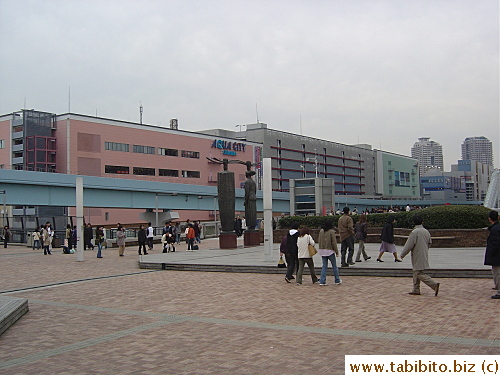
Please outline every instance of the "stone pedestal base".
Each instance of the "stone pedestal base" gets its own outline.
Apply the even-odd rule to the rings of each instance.
[[[247,247],[259,246],[260,244],[260,232],[258,231],[245,231],[244,234],[244,246]]]
[[[236,249],[237,247],[237,237],[236,233],[221,233],[219,236],[219,248],[222,249]]]

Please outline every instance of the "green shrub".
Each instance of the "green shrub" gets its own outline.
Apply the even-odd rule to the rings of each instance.
[[[371,226],[383,226],[389,215],[394,215],[396,219],[395,227],[400,228],[414,228],[413,216],[417,214],[422,216],[424,222],[424,226],[428,229],[470,229],[483,228],[489,225],[487,218],[490,209],[480,206],[456,205],[444,205],[431,207],[415,211],[391,213],[372,214],[368,215],[368,221]],[[293,222],[297,222],[302,226],[306,226],[310,228],[319,228],[327,220],[332,220],[334,226],[337,226],[340,215],[332,216],[292,216],[281,218],[278,224],[283,228],[289,228]],[[359,218],[359,215],[352,215],[355,224]]]

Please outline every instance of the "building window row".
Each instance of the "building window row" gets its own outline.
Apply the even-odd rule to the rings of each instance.
[[[118,151],[129,152],[129,144],[123,143],[109,142],[105,142],[105,150]],[[133,145],[132,153],[152,154],[151,155],[156,153],[155,147],[139,145]],[[158,148],[158,154],[166,156],[173,156],[177,157],[180,151],[176,149],[166,148]],[[181,157],[186,158],[193,158],[200,159],[200,153],[196,151],[182,150],[181,153]]]
[[[178,155],[178,150],[176,149],[164,148],[160,148],[159,146],[158,150],[158,154],[160,155],[169,156],[173,156],[177,157]]]
[[[105,173],[116,174],[127,174],[131,173],[129,171],[130,168],[126,166],[118,166],[106,165],[105,168]]]
[[[183,150],[181,152],[181,157],[188,158],[195,158],[199,159],[200,157],[200,153],[195,151],[191,151]]]
[[[166,169],[159,169],[159,176],[172,177],[179,177],[179,172],[178,170]]]
[[[136,167],[133,167],[133,174],[136,175],[142,175],[155,176],[155,168]]]
[[[155,154],[155,147],[138,145],[133,145],[133,153],[151,154]]]
[[[129,144],[123,143],[109,142],[105,142],[105,150],[118,151],[129,152]]]
[[[200,172],[198,171],[191,171],[183,170],[182,173],[182,177],[189,178],[200,178]]]
[[[114,174],[130,174],[130,167],[124,166],[105,165],[105,173]],[[133,175],[156,176],[156,172],[155,168],[133,167],[132,170]],[[167,169],[158,169],[158,175],[166,177],[179,177],[179,170]],[[200,171],[194,171],[182,170],[180,175],[185,178],[200,178]]]
[[[0,140],[0,149],[3,149],[5,146],[5,140],[1,139],[3,140]]]

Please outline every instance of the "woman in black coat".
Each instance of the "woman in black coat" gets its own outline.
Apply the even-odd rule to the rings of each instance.
[[[149,253],[146,250],[147,235],[145,230],[144,225],[140,225],[140,228],[138,232],[138,238],[139,248],[138,252],[140,256],[141,254],[141,249],[143,249],[143,254],[146,255]]]
[[[382,241],[379,252],[379,255],[377,259],[378,262],[383,262],[381,259],[384,252],[389,252],[393,254],[396,262],[401,262],[397,255],[397,251],[396,247],[394,243],[394,230],[393,226],[396,221],[394,215],[389,215],[383,227],[381,237]]]

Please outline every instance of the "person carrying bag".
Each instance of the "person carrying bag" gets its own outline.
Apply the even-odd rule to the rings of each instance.
[[[304,269],[304,266],[306,263],[310,271],[311,277],[313,284],[318,282],[319,280],[315,274],[313,256],[317,251],[315,247],[315,242],[309,233],[309,228],[303,227],[300,231],[299,237],[297,239],[298,257],[299,268],[297,274],[297,285],[302,285],[302,277]],[[314,253],[312,256],[311,253]]]

